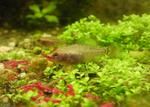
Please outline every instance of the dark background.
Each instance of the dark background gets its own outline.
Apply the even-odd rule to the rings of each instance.
[[[53,1],[57,2],[57,10],[56,8],[57,14],[55,15],[57,15],[60,21],[60,25],[65,25],[73,22],[80,19],[81,18],[89,15],[92,14],[99,18],[104,22],[113,22],[121,18],[123,16],[121,15],[138,14],[149,13],[150,11],[150,0],[60,0],[62,1],[58,0],[0,0],[0,25],[3,26],[11,25],[12,26],[25,26],[27,25],[25,17],[29,12],[29,8],[28,10],[29,5],[33,4],[35,3],[40,5],[44,2],[46,1],[49,2]]]

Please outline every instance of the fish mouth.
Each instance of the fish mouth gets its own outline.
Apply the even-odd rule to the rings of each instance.
[[[53,55],[50,55],[42,54],[47,60],[51,61],[55,60],[54,59]]]

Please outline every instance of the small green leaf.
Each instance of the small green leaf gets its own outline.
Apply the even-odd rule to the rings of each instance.
[[[36,4],[32,4],[34,5],[29,6],[29,9],[33,11],[34,13],[39,12],[40,12],[40,9],[38,5]]]
[[[59,21],[57,17],[53,15],[46,15],[45,18],[47,21],[47,22],[52,23],[50,22],[58,23]]]
[[[42,18],[43,16],[43,14],[39,12],[34,14],[35,18]]]
[[[26,16],[26,18],[31,19],[35,19],[35,16],[30,14]]]
[[[46,7],[42,9],[42,13],[45,14],[52,13],[56,8],[56,4],[52,2],[53,3],[51,3]]]

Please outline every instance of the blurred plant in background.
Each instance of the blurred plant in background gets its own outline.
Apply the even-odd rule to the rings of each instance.
[[[42,26],[42,28],[46,26],[57,26],[59,21],[60,23],[61,24],[67,24],[77,20],[84,16],[86,7],[94,0],[60,0],[62,1],[56,0],[41,0],[43,1],[37,0],[29,0],[31,1],[19,0],[14,1],[12,2],[7,0],[5,1],[0,1],[0,16],[1,24],[5,26],[11,25],[27,27],[33,26],[36,27]]]
[[[96,1],[91,3],[91,5],[88,10],[88,14],[92,14],[96,16],[96,17],[101,19],[104,22],[112,22],[116,21],[121,18],[122,18],[123,15],[130,15],[134,13],[135,14],[140,14],[138,15],[145,13],[149,13],[150,7],[149,8],[150,2],[149,0],[106,0],[108,1],[104,0],[96,0]]]
[[[148,0],[121,0],[93,0],[42,0],[32,0],[28,1],[24,0],[17,0],[13,1],[7,0],[1,0],[0,3],[0,24],[7,26],[10,25],[28,27],[32,25],[36,25],[39,26],[39,24],[44,27],[45,26],[56,26],[58,22],[58,20],[60,25],[65,25],[73,22],[78,20],[83,17],[85,17],[92,14],[99,18],[103,21],[107,21],[114,22],[112,21],[119,19],[123,14],[128,15],[132,13],[138,14],[149,13],[150,7],[149,9],[150,1]],[[28,20],[26,19],[27,17],[25,16],[28,16]]]
[[[46,23],[50,25],[51,23],[55,23],[55,24],[59,23],[59,20],[57,16],[52,14],[55,12],[56,8],[56,3],[52,2],[47,2],[46,7],[43,7],[43,5],[41,6],[37,4],[33,4],[29,6],[29,8],[31,12],[31,14],[27,14],[27,16],[26,16],[28,24],[35,25],[41,25],[46,24]]]

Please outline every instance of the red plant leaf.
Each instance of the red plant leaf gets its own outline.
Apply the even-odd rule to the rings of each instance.
[[[38,97],[44,96],[44,93],[41,91],[38,92]]]
[[[26,60],[21,60],[16,62],[18,63],[16,64],[25,64],[26,65],[30,63]]]
[[[68,91],[66,93],[67,97],[68,95],[75,96],[75,93],[72,85],[70,84],[67,85]]]
[[[31,97],[31,100],[35,102],[39,97],[37,96],[33,96],[35,97]]]
[[[87,98],[91,100],[100,100],[100,97],[98,96],[96,96],[90,93],[86,93],[85,96]]]
[[[24,60],[17,61],[15,60],[12,60],[4,62],[4,67],[8,69],[10,69],[8,68],[12,69],[16,68],[19,64],[23,64],[27,65],[28,63],[28,61]]]
[[[46,97],[44,99],[45,102],[49,102],[50,100],[50,98]]]
[[[51,102],[56,103],[60,103],[62,101],[58,99],[52,99]]]
[[[114,107],[114,104],[111,102],[106,102],[108,103],[104,103],[99,107]]]
[[[63,91],[62,91],[57,88],[53,88],[52,91],[53,94],[63,94]]]
[[[16,68],[18,64],[17,63],[15,60],[10,60],[12,61],[8,61],[4,62],[4,67],[7,68]]]
[[[33,86],[29,85],[24,85],[26,86],[23,86],[20,88],[27,92],[28,91],[33,90]]]

